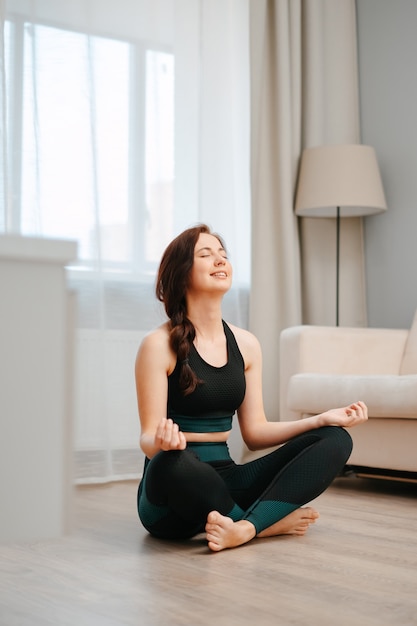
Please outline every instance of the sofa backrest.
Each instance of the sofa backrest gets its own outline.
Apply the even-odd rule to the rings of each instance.
[[[417,374],[417,311],[416,311],[408,337],[406,343],[403,358],[401,363],[400,374],[402,375]]]

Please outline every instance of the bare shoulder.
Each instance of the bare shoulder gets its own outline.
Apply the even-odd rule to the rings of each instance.
[[[254,334],[247,330],[230,324],[228,324],[235,337],[245,362],[247,369],[255,361],[261,358],[261,349],[259,341]]]
[[[169,346],[169,335],[168,324],[166,323],[162,325],[146,334],[141,343],[139,349],[149,349],[162,348],[165,346]]]
[[[139,347],[136,359],[136,366],[139,367],[143,364],[148,364],[156,362],[164,366],[168,370],[175,368],[175,356],[170,346],[168,324],[165,323],[147,334],[143,339]]]

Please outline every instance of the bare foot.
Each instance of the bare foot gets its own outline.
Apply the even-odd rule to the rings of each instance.
[[[271,526],[260,532],[257,536],[261,538],[287,534],[300,535],[304,535],[311,524],[315,523],[319,516],[319,513],[311,507],[304,507],[297,509]]]
[[[228,517],[221,515],[218,511],[213,511],[208,514],[207,521],[205,528],[206,532],[206,538],[208,542],[208,547],[213,551],[220,551],[227,548],[233,548],[248,542],[256,536],[256,530],[252,523],[245,520],[235,522]]]
[[[227,548],[233,548],[248,542],[256,536],[262,538],[288,534],[301,536],[305,534],[311,524],[313,524],[319,517],[319,513],[311,507],[305,507],[297,509],[271,526],[262,531],[256,535],[256,531],[252,523],[246,520],[243,520],[235,522],[228,517],[222,515],[216,511],[209,512],[205,529],[209,548],[213,551],[220,551]]]

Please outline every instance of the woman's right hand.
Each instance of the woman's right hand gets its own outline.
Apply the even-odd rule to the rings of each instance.
[[[174,450],[184,450],[187,445],[186,439],[184,433],[180,431],[178,425],[169,418],[163,418],[158,425],[155,435],[155,446],[165,451]]]

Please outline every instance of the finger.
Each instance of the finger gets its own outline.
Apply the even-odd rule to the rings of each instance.
[[[164,430],[163,435],[163,440],[165,444],[170,443],[172,438],[173,425],[173,421],[171,419],[167,419],[166,421]]]
[[[187,442],[185,436],[183,432],[179,430],[179,426],[176,424],[174,424],[173,432],[173,436],[171,442],[172,446],[176,449],[183,450],[187,447]]]
[[[363,401],[359,401],[358,404],[361,407],[363,416],[366,420],[368,417],[368,410],[367,406]]]
[[[364,410],[364,404],[360,401],[357,402],[352,405],[353,406],[357,414],[362,414]]]
[[[166,418],[163,418],[159,423],[156,430],[155,435],[155,439],[159,441],[159,442],[163,440],[165,429],[166,422]]]
[[[171,431],[171,435],[170,442],[171,448],[176,449],[178,448],[180,439],[179,436],[179,429],[178,424],[174,423],[173,423]]]
[[[179,447],[182,451],[183,450],[187,447],[187,442],[184,433],[180,431],[179,434],[179,440],[180,444]]]
[[[172,422],[173,421],[163,418],[157,428],[155,436],[155,442],[160,448],[165,450],[169,448],[169,444],[171,436]]]
[[[367,407],[365,403],[361,401],[359,401],[353,405],[351,406],[355,407],[355,417],[357,422],[363,422],[367,420],[368,416]]]
[[[354,411],[358,410],[359,406],[359,403],[351,403],[353,404],[349,405],[349,408]]]

